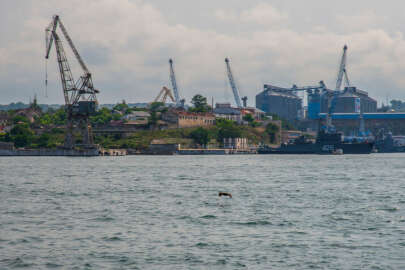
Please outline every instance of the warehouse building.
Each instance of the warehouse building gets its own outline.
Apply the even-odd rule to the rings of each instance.
[[[372,113],[377,111],[377,102],[374,98],[369,97],[367,92],[360,90],[355,87],[346,87],[338,96],[336,99],[334,108],[332,113]],[[330,95],[330,90],[324,91],[326,92],[314,91],[308,95],[308,112],[307,114],[309,119],[319,119],[319,113],[326,113],[328,110],[328,101],[327,96]]]
[[[261,110],[267,113],[275,114],[282,118],[287,120],[292,121],[298,120],[302,118],[302,99],[296,95],[289,89],[279,87],[265,84],[263,91],[256,96],[256,107]]]

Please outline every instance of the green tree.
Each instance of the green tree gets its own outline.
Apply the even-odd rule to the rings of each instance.
[[[25,147],[31,145],[31,144],[33,140],[34,132],[31,130],[27,124],[19,124],[15,126],[10,130],[10,136],[16,147]]]
[[[255,127],[260,126],[260,123],[255,121],[254,117],[250,114],[247,114],[243,116],[243,120],[249,123],[250,126]]]
[[[152,127],[156,125],[159,119],[158,115],[156,111],[151,111],[150,116],[148,119],[148,122],[149,126],[153,126]]]
[[[153,111],[156,112],[163,110],[165,107],[165,106],[163,102],[152,102],[149,107],[149,109],[152,113]]]
[[[90,120],[92,124],[97,125],[103,125],[109,123],[113,118],[112,112],[111,112],[108,108],[104,107],[97,111],[95,115],[90,117]]]
[[[149,126],[153,127],[157,125],[157,123],[160,118],[158,112],[162,112],[167,111],[167,109],[162,102],[152,102],[149,107],[150,113],[150,117],[148,118],[148,122]]]
[[[199,94],[197,94],[192,98],[191,103],[192,103],[194,107],[189,109],[192,112],[207,112],[211,110],[211,108],[207,103],[207,98]]]
[[[20,122],[27,123],[29,123],[29,121],[27,117],[21,115],[17,115],[13,117],[13,123],[16,124]]]
[[[234,121],[223,119],[217,119],[216,121],[216,125],[218,129],[217,138],[217,140],[221,143],[222,143],[224,138],[237,138],[242,136],[242,131],[240,127],[236,125]]]
[[[51,115],[49,114],[51,113],[46,113],[42,115],[38,120],[40,125],[47,126],[51,125],[52,123],[53,125],[53,120]]]
[[[41,134],[37,140],[37,143],[38,147],[47,147],[50,139],[51,137],[48,133],[44,133],[42,134]]]
[[[64,106],[63,106],[57,110],[56,111],[52,116],[52,118],[53,124],[58,125],[64,125],[66,122],[67,118],[67,114],[65,110]]]
[[[123,100],[122,103],[120,103],[116,104],[113,108],[113,110],[123,112],[121,113],[128,114],[130,111],[130,109],[128,105],[127,105],[125,100]]]
[[[246,114],[243,116],[243,120],[248,122],[251,123],[255,120],[254,119],[252,115],[250,114]]]
[[[206,146],[210,140],[210,133],[208,130],[201,127],[199,127],[191,132],[190,134],[190,138],[191,138],[198,144],[204,146]]]
[[[276,125],[272,123],[267,124],[267,125],[265,130],[267,134],[268,134],[270,139],[270,143],[276,143],[276,136],[279,131],[279,126]]]

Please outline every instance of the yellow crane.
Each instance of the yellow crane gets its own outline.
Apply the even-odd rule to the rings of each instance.
[[[154,102],[159,102],[166,103],[167,98],[169,97],[172,102],[174,103],[176,102],[172,94],[172,91],[166,87],[163,87],[156,98],[155,97]]]

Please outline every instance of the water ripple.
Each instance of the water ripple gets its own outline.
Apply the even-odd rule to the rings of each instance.
[[[193,156],[151,157],[143,156],[84,158],[11,157],[0,165],[0,269],[259,269],[405,269],[405,230],[404,183],[403,178],[405,155],[393,154],[389,155],[349,156]],[[218,197],[218,191],[232,192],[233,199]],[[61,167],[62,162],[70,167]]]

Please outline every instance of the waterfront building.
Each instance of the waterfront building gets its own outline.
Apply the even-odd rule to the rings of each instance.
[[[239,125],[242,121],[242,115],[240,110],[236,108],[232,108],[230,103],[217,103],[213,112],[215,116],[216,117],[234,121],[238,123]]]
[[[215,115],[211,113],[194,113],[178,110],[172,109],[162,114],[162,120],[165,121],[169,124],[169,127],[180,128],[192,127],[207,126],[211,126],[215,124]]]

